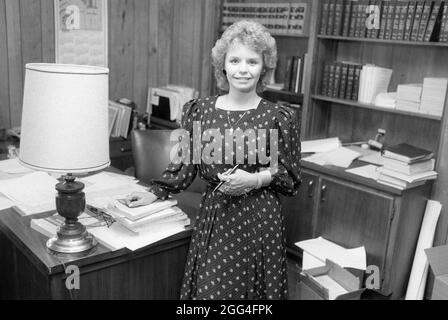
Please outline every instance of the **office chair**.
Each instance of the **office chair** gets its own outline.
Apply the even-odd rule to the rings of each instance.
[[[145,183],[150,183],[152,179],[156,179],[161,177],[163,172],[168,166],[170,162],[170,154],[172,147],[177,143],[170,141],[171,130],[133,130],[131,134],[132,144],[132,151],[135,168],[135,177]],[[192,184],[184,191],[178,194],[174,194],[172,197],[178,201],[178,205],[182,210],[188,214],[191,219],[195,218],[200,206],[201,195],[206,189],[206,183],[200,179],[198,175]]]

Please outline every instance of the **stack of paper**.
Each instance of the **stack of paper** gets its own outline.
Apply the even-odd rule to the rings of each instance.
[[[397,93],[395,92],[383,92],[385,93],[380,93],[376,96],[374,104],[377,106],[387,108],[393,109],[396,108]]]
[[[132,112],[132,108],[123,104],[113,101],[109,101],[109,135],[112,137],[122,137],[126,139],[128,135],[130,127],[131,121]]]
[[[322,166],[327,165],[332,165],[341,167],[346,168],[350,166],[353,161],[357,158],[361,156],[361,154],[344,147],[341,147],[336,149],[329,151],[312,155],[303,159],[305,161],[315,163]]]
[[[402,110],[416,112],[418,112],[420,106],[423,84],[400,84],[397,88],[397,99],[396,108]]]
[[[392,74],[392,70],[390,69],[384,68],[369,64],[363,66],[360,75],[358,101],[362,103],[369,104],[373,104],[377,95],[381,93],[387,92]]]
[[[424,78],[420,108],[420,112],[438,116],[442,116],[444,107],[446,94],[447,90],[448,78]]]

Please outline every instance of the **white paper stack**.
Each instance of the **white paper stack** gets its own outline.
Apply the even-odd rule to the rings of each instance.
[[[374,104],[377,106],[386,108],[395,109],[396,107],[397,93],[395,92],[383,92],[385,93],[380,93],[376,96]]]
[[[438,116],[442,116],[444,107],[445,99],[447,90],[448,78],[424,78],[421,103],[420,106],[420,112],[424,113]]]
[[[407,111],[418,112],[420,106],[423,84],[417,84],[402,84],[398,85],[397,90],[397,98],[396,109]]]
[[[377,95],[381,93],[387,92],[392,74],[393,70],[391,69],[376,66],[374,65],[368,64],[363,66],[360,75],[358,101],[362,103],[369,104],[373,104],[375,101]]]

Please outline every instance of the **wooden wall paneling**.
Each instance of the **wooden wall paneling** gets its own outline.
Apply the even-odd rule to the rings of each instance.
[[[134,54],[133,77],[133,94],[132,98],[137,104],[139,113],[144,113],[146,110],[148,83],[148,68],[147,68],[149,57],[149,18],[148,20],[149,12],[149,2],[146,0],[134,0]]]
[[[7,34],[7,28],[6,9],[5,0],[0,0],[0,129],[6,128],[10,128],[10,114],[9,91],[10,93],[9,84],[9,72],[8,57]]]
[[[55,63],[55,32],[54,9],[54,0],[41,0],[41,18],[42,28],[41,26],[42,34],[41,36],[42,40],[42,62],[49,63]]]
[[[42,32],[41,9],[41,0],[20,0],[20,18],[22,46],[22,64],[23,69],[27,63],[38,63],[42,62]]]
[[[213,89],[212,86],[214,78],[211,55],[212,48],[213,48],[218,37],[217,27],[219,22],[220,10],[220,1],[216,1],[204,0],[204,9],[202,15],[202,27],[203,31],[201,50],[203,54],[202,59],[200,59],[201,63],[200,86],[198,87],[201,96],[206,96],[212,94]]]
[[[157,86],[162,86],[167,84],[171,82],[170,75],[171,65],[173,61],[172,50],[173,25],[174,13],[174,0],[161,0],[157,2],[159,7],[158,42],[158,53],[157,58],[158,70],[157,74],[158,82]]]
[[[159,53],[161,49],[159,45],[159,22],[160,0],[149,0],[148,17],[149,17],[148,28],[148,52],[147,79],[147,87],[157,87],[159,79],[159,72],[160,66],[159,57]]]
[[[193,39],[192,43],[191,62],[192,70],[190,77],[189,86],[194,87],[197,91],[200,87],[201,80],[202,66],[201,62],[203,56],[211,54],[208,52],[204,52],[202,46],[202,40],[206,31],[206,30],[202,28],[202,23],[205,1],[207,0],[196,1],[198,0],[193,0],[194,5],[193,11],[194,9],[193,15],[188,19],[192,19],[193,26],[192,27],[192,34]]]
[[[114,100],[118,98],[127,97],[132,99],[133,89],[133,64],[134,55],[133,51],[134,31],[134,1],[124,0],[126,1],[109,1],[109,12],[109,66],[111,67],[110,76],[110,98]]]
[[[20,22],[20,2],[16,0],[5,0],[6,8],[7,41],[8,53],[9,77],[10,116],[11,120],[10,119],[11,126],[16,126],[20,125],[23,95],[23,77],[22,52]]]

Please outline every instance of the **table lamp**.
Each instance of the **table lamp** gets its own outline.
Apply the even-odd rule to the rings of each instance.
[[[95,239],[78,220],[78,216],[84,211],[86,202],[83,190],[84,184],[76,180],[74,175],[98,171],[110,166],[108,127],[108,75],[110,71],[106,68],[80,65],[32,63],[26,65],[19,160],[24,165],[35,170],[62,174],[63,182],[56,184],[56,207],[58,214],[65,218],[65,223],[59,228],[55,237],[48,240],[47,246],[50,250],[61,253],[78,253],[92,249],[97,243]]]

